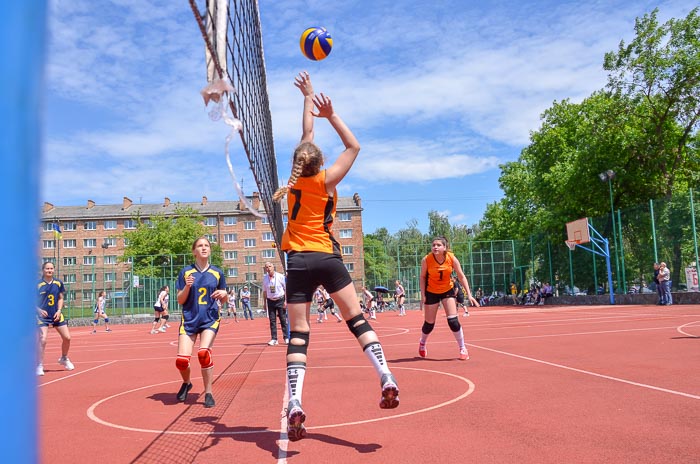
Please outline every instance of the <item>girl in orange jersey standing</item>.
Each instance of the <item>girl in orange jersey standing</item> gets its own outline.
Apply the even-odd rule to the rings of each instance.
[[[348,327],[373,365],[380,379],[381,389],[380,409],[397,408],[399,389],[389,369],[382,347],[374,330],[363,316],[351,278],[342,260],[339,244],[333,236],[331,230],[336,211],[337,195],[336,187],[349,171],[360,150],[359,142],[334,109],[330,99],[322,93],[315,96],[309,74],[303,71],[295,79],[295,85],[304,95],[301,142],[294,151],[291,175],[287,186],[276,191],[273,198],[277,202],[287,195],[289,216],[281,247],[287,254],[287,297],[290,328],[290,342],[287,348],[287,382],[290,401],[287,410],[287,434],[290,441],[301,440],[306,434],[304,424],[306,417],[302,407],[302,391],[305,377],[310,328],[310,307],[315,289],[322,284],[337,304]],[[314,142],[314,117],[327,119],[346,147],[330,167],[323,169],[324,156]]]
[[[437,237],[432,240],[431,252],[422,259],[420,277],[421,303],[421,309],[424,309],[424,322],[419,343],[419,354],[422,358],[427,356],[426,342],[429,335],[434,328],[438,306],[442,303],[447,319],[448,324],[459,346],[459,360],[466,360],[470,358],[464,340],[463,332],[459,320],[451,276],[455,272],[471,304],[477,307],[480,305],[472,295],[468,281],[456,256],[447,250],[447,240],[443,237]]]

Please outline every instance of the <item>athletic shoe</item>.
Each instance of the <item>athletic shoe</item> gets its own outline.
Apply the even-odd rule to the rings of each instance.
[[[391,409],[396,408],[399,404],[399,390],[395,380],[392,374],[383,374],[381,379],[382,395],[379,405],[381,409]]]
[[[467,311],[465,311],[463,315],[463,317],[466,317],[470,316],[469,312]]]
[[[420,356],[421,357],[425,358],[427,355],[427,349],[425,344],[419,342],[419,348],[418,352]]]
[[[299,400],[293,399],[288,403],[287,412],[287,433],[289,441],[294,442],[300,440],[306,436],[305,426],[303,424],[305,421],[306,417]]]
[[[268,343],[269,346],[273,346],[278,345],[278,341],[274,339],[271,339]]]
[[[211,408],[215,406],[215,401],[212,394],[210,393],[206,393],[205,396],[204,407],[207,408]]]
[[[460,349],[459,358],[461,360],[468,360],[469,358],[469,356],[468,351],[466,347]]]
[[[36,369],[36,374],[37,376],[41,376],[45,375],[44,371],[43,366],[42,364],[39,364]]]
[[[167,322],[166,324],[164,324],[165,329],[166,328],[170,328],[170,326]]]
[[[185,402],[187,398],[188,394],[188,393],[192,388],[193,387],[192,383],[183,383],[177,394],[177,401],[180,402]]]
[[[96,334],[96,329],[93,329],[91,333],[94,334]]]
[[[290,339],[286,338],[284,340],[285,345],[288,345],[289,344],[289,340]]]
[[[152,330],[151,329],[150,334],[157,334],[160,333],[156,330]]]
[[[167,329],[165,328],[167,327],[161,327],[159,330],[160,332],[165,333]]]
[[[112,330],[108,328],[104,330],[106,331],[104,332],[111,332]]]
[[[70,371],[74,369],[74,365],[71,362],[67,356],[62,356],[62,357],[58,359],[58,363],[63,366],[64,366],[65,369]]]

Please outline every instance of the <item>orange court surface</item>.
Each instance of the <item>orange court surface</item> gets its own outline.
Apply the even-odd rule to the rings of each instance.
[[[471,308],[471,317],[460,317],[471,359],[458,361],[458,348],[442,312],[427,343],[427,358],[418,357],[418,341],[423,320],[421,311],[411,309],[404,318],[396,312],[379,313],[373,324],[400,388],[400,407],[392,410],[379,409],[380,381],[346,325],[332,319],[320,324],[312,313],[308,367],[303,392],[308,437],[296,443],[286,440],[284,410],[286,406],[285,345],[267,346],[270,336],[267,319],[224,319],[213,350],[216,407],[204,409],[201,376],[195,350],[192,360],[194,386],[186,403],[176,403],[175,395],[181,383],[176,367],[177,323],[165,333],[150,335],[150,324],[112,326],[113,332],[91,334],[92,327],[71,327],[73,371],[66,371],[55,362],[60,353],[60,336],[50,329],[44,365],[47,375],[37,378],[39,420],[38,445],[41,462],[53,464],[70,463],[383,463],[400,464],[449,463],[700,463],[700,306],[531,306]]]

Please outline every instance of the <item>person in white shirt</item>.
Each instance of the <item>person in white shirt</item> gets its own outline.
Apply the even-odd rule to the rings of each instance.
[[[273,346],[278,344],[277,321],[277,317],[279,319],[285,345],[289,343],[289,335],[287,322],[286,305],[286,279],[284,275],[275,271],[274,265],[270,262],[265,262],[264,267],[265,273],[263,277],[263,294],[264,308],[266,309],[270,323],[271,338],[267,345]]]

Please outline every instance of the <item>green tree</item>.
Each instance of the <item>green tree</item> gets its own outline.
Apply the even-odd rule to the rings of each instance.
[[[123,235],[128,244],[121,259],[126,261],[132,259],[135,274],[148,277],[162,276],[163,269],[176,268],[178,273],[179,268],[192,260],[191,248],[194,240],[198,237],[207,235],[208,230],[203,224],[203,217],[199,215],[197,211],[189,207],[177,207],[172,216],[158,215],[145,219],[137,215],[133,218],[137,224],[136,230],[126,231]],[[221,248],[218,244],[212,242],[212,250],[211,263],[221,267],[223,260]]]

